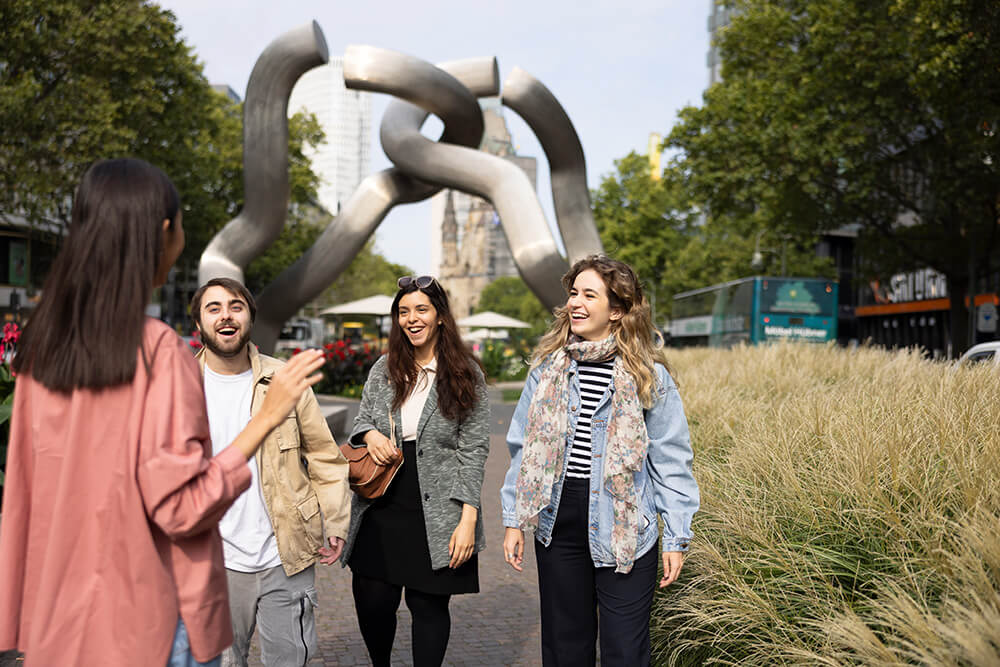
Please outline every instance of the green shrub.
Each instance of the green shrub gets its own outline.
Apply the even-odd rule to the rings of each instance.
[[[376,346],[366,342],[350,344],[342,340],[324,344],[325,363],[321,369],[324,378],[315,386],[316,393],[350,396],[355,390],[359,398],[370,369],[380,356],[380,352]]]
[[[480,352],[480,358],[487,378],[499,381],[508,381],[523,380],[527,377],[531,351],[527,342],[521,341],[508,342],[500,341],[487,341],[482,344]]]
[[[671,353],[692,430],[696,475],[702,491],[702,510],[694,520],[695,540],[680,581],[657,598],[651,626],[657,662],[674,665],[1000,664],[1000,378],[993,368],[964,369],[929,361],[914,353],[783,345],[729,350],[684,350]]]

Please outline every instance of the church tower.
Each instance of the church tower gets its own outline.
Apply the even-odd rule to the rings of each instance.
[[[442,278],[454,274],[458,267],[458,229],[452,190],[446,190],[446,196],[445,207],[441,226],[442,256],[440,268],[440,274]]]

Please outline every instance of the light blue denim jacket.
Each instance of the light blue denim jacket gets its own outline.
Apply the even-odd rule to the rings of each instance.
[[[692,455],[688,426],[676,385],[665,368],[657,363],[656,401],[650,409],[644,411],[649,443],[645,464],[634,476],[640,499],[639,534],[635,559],[639,558],[655,546],[658,537],[657,514],[664,520],[662,551],[686,551],[691,537],[691,520],[699,505],[699,490],[691,471]],[[611,535],[613,524],[612,498],[602,483],[607,427],[613,389],[610,385],[597,405],[592,421],[592,473],[590,479],[590,553],[596,567],[616,566],[611,546]],[[517,528],[515,495],[523,448],[523,438],[529,408],[545,362],[529,374],[512,419],[507,438],[511,461],[501,492],[503,526]],[[580,392],[576,361],[572,361],[567,372],[570,377],[570,406],[562,473],[554,485],[550,504],[540,514],[535,538],[547,547],[550,543],[567,468],[580,405]]]

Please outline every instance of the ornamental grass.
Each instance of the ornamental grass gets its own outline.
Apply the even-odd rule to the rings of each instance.
[[[691,349],[670,352],[691,428],[702,507],[694,522],[695,539],[680,580],[656,598],[651,628],[656,662],[665,665],[1000,665],[1000,371],[986,367],[958,368],[908,352],[795,345],[776,345],[725,350]]]

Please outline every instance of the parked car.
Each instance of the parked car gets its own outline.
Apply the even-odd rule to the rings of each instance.
[[[991,341],[975,345],[965,352],[959,360],[959,365],[969,365],[982,363],[1000,366],[1000,341]]]
[[[318,348],[323,345],[325,334],[325,325],[322,319],[316,318],[297,318],[288,321],[282,329],[275,347],[276,352],[285,350],[292,351],[299,349]]]

